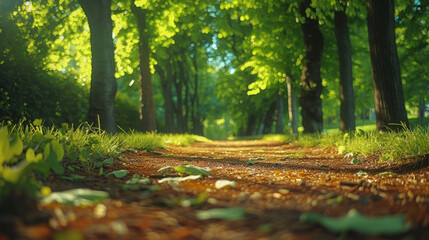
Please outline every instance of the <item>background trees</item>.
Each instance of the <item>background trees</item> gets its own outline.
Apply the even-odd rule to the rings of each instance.
[[[111,4],[111,0],[103,1],[105,0],[94,1],[78,0],[83,9],[87,17],[91,35],[91,49],[92,57],[91,61],[92,65],[91,82],[89,105],[88,121],[93,124],[100,123],[100,127],[105,130],[112,133],[116,133],[116,126],[114,116],[114,103],[117,87],[115,76],[114,46],[112,36]]]
[[[87,22],[84,11],[76,0],[54,1],[35,0],[19,2],[6,0],[0,3],[0,40],[1,120],[16,121],[24,117],[29,119],[42,118],[55,124],[66,122],[79,123],[98,114],[102,117],[102,127],[107,130],[116,128],[113,122],[113,111],[117,124],[124,130],[134,129],[148,131],[197,133],[216,138],[224,138],[231,135],[247,135],[291,131],[297,134],[298,128],[307,132],[322,131],[327,128],[339,128],[343,130],[353,130],[355,124],[370,123],[375,111],[368,36],[366,4],[348,1],[270,1],[238,0],[227,1],[211,0],[187,1],[113,0],[109,8],[104,8],[104,22],[108,24],[102,40],[111,39],[111,43],[90,45],[101,34],[93,32],[92,21]],[[427,70],[424,66],[428,59],[427,30],[425,23],[429,20],[424,12],[427,7],[423,2],[399,2],[391,19],[391,26],[395,25],[396,41],[408,115],[417,117],[418,109],[422,109],[427,101]],[[91,67],[98,68],[103,63],[103,71],[91,71],[99,76],[90,77]],[[106,57],[105,61],[97,65],[91,58]],[[378,116],[378,120],[389,124],[395,120]],[[88,92],[97,93],[104,97],[88,98]],[[97,109],[108,108],[95,112],[95,100],[99,100]],[[139,123],[139,110],[146,123]],[[103,54],[94,53],[98,46],[103,50]],[[117,82],[114,110],[112,102]],[[112,27],[107,31],[110,17]],[[92,115],[87,115],[90,104]],[[99,113],[109,113],[107,118]],[[386,69],[381,76],[387,77]],[[390,114],[395,110],[386,110]]]

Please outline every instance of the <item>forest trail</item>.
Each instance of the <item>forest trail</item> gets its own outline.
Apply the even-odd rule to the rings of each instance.
[[[34,238],[57,237],[81,237],[85,239],[338,239],[340,233],[332,233],[318,224],[301,222],[300,217],[303,213],[312,212],[331,217],[344,216],[351,208],[366,216],[382,216],[403,214],[413,227],[408,233],[391,236],[371,236],[371,239],[422,239],[429,234],[429,167],[406,164],[378,163],[373,157],[359,158],[360,163],[352,163],[353,158],[347,158],[337,153],[337,148],[305,147],[261,140],[243,140],[239,141],[215,141],[203,143],[195,143],[187,147],[170,146],[166,149],[149,152],[125,152],[116,159],[113,167],[104,171],[125,169],[130,172],[122,179],[91,176],[82,180],[68,181],[55,178],[49,183],[54,191],[82,187],[101,190],[109,192],[109,198],[94,206],[76,207],[51,204],[43,206],[43,210],[53,214],[48,223],[23,225],[18,229],[21,236]],[[163,178],[184,176],[175,172],[166,173],[157,171],[163,167],[190,165],[212,170],[210,174],[202,179],[189,180],[178,183],[158,183]],[[203,219],[197,217],[200,211],[214,208],[232,209],[231,215],[238,214],[235,220]],[[150,178],[151,184],[143,189],[131,190],[120,187],[135,174]],[[215,184],[219,180],[228,180],[234,182],[231,186],[218,189]],[[346,239],[361,239],[367,237],[350,231]]]

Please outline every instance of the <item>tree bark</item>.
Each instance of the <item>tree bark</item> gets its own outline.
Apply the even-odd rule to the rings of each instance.
[[[256,124],[257,117],[255,113],[251,113],[249,117],[248,118],[247,126],[245,134],[246,136],[250,136],[254,134],[254,132]]]
[[[394,22],[394,1],[388,0],[367,0],[367,20],[369,40],[372,73],[374,89],[374,95],[376,111],[376,122],[377,130],[383,131],[392,130],[403,130],[402,124],[403,122],[407,127],[409,126],[405,106],[400,72],[400,68],[395,39]]]
[[[276,108],[276,101],[273,101],[273,102],[270,106],[265,115],[264,119],[263,130],[263,134],[268,134],[272,133],[273,124],[274,120],[274,115]]]
[[[425,101],[423,97],[421,96],[419,97],[418,114],[418,119],[419,117],[421,121],[421,125],[424,129],[425,125]]]
[[[167,133],[174,133],[175,129],[174,120],[174,105],[172,89],[172,81],[171,64],[169,60],[167,59],[168,60],[164,60],[166,71],[163,70],[161,66],[156,65],[155,68],[158,73],[160,77],[161,85],[162,89],[162,93],[164,101],[164,113],[165,127],[164,131]],[[159,63],[162,60],[158,60]]]
[[[95,124],[101,123],[99,127],[111,133],[116,133],[116,127],[114,115],[114,101],[117,88],[117,84],[115,76],[114,46],[112,36],[111,4],[111,0],[95,0],[91,1],[79,0],[79,2],[86,15],[90,29],[91,39],[92,66],[90,95],[89,104],[88,122]]]
[[[284,97],[280,90],[277,93],[276,110],[277,108],[276,115],[276,133],[279,134],[283,134],[284,107]]]
[[[197,53],[198,49],[196,43],[194,46],[194,56],[192,60],[194,67],[195,72],[194,73],[194,87],[193,94],[191,97],[191,109],[192,129],[192,133],[200,136],[204,135],[204,130],[202,122],[202,119],[200,115],[199,106],[199,100],[198,91],[199,87],[198,66],[198,61],[197,57],[198,57]]]
[[[186,127],[187,123],[185,118],[184,115],[183,103],[182,88],[185,82],[186,75],[185,74],[185,68],[183,58],[178,61],[178,81],[175,81],[176,94],[177,98],[176,118],[177,118],[178,131],[179,133],[183,133],[186,131]]]
[[[339,90],[340,100],[340,122],[339,126],[341,131],[354,131],[356,127],[355,128],[354,102],[353,83],[352,68],[351,51],[351,47],[348,28],[347,23],[347,18],[344,6],[344,10],[340,11],[335,11],[334,21],[335,29],[338,51],[340,71],[340,86]]]
[[[321,60],[323,48],[323,36],[319,28],[318,20],[306,16],[306,9],[310,8],[311,0],[303,0],[300,5],[301,14],[305,17],[305,22],[301,24],[304,39],[306,55],[304,61],[301,79],[301,95],[300,99],[302,122],[304,128],[304,132],[311,133],[323,131],[323,122],[322,101],[320,97],[322,90],[322,82],[320,72]]]
[[[155,109],[154,105],[153,96],[152,75],[150,71],[149,59],[150,55],[149,40],[149,36],[147,26],[147,10],[135,6],[134,1],[131,5],[131,9],[137,20],[137,25],[139,33],[139,56],[140,60],[139,64],[140,72],[140,118],[142,126],[142,131],[157,131],[156,122]]]
[[[290,135],[294,135],[298,134],[298,109],[296,95],[292,85],[291,80],[289,76],[286,76],[287,80],[288,98],[288,110],[290,126]]]

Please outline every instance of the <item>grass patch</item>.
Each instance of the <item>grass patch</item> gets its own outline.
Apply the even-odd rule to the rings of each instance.
[[[103,174],[102,168],[103,164],[112,164],[115,156],[120,153],[124,147],[150,151],[163,148],[168,144],[173,144],[181,146],[186,146],[197,141],[210,141],[206,138],[188,134],[183,135],[177,134],[165,134],[130,132],[125,132],[114,135],[110,134],[86,124],[75,127],[64,124],[60,128],[44,127],[41,120],[36,120],[31,124],[25,126],[22,122],[16,125],[0,126],[0,206],[15,196],[26,196],[33,198],[44,195],[44,192],[51,192],[50,188],[43,186],[41,181],[53,174],[59,175],[68,174],[72,176],[79,176],[72,173],[79,169],[91,175],[96,174],[94,170],[100,168],[99,175]],[[122,177],[126,170],[120,170],[123,172],[111,172],[117,177]]]
[[[293,136],[289,135],[277,134],[271,134],[262,136],[262,137],[263,140],[274,141],[280,142],[289,143],[293,141]]]
[[[342,133],[338,131],[330,133],[312,134],[299,134],[295,139],[290,135],[268,135],[260,137],[261,139],[278,141],[286,143],[293,143],[299,146],[308,147],[319,146],[323,147],[336,146],[340,153],[348,154],[351,153],[355,156],[366,156],[374,154],[379,155],[381,161],[393,161],[400,162],[407,158],[429,154],[429,127],[424,128],[417,126],[411,130],[407,129],[400,132],[378,132],[374,130],[366,131],[359,127],[356,132]],[[366,129],[373,129],[370,124]]]
[[[195,142],[209,142],[210,140],[204,137],[196,135],[190,134],[165,134],[161,135],[164,140],[164,141],[166,144],[170,144],[178,146],[187,146]]]
[[[128,133],[122,133],[118,134],[118,138],[123,142],[123,146],[125,147],[129,147],[141,150],[151,151],[162,148],[165,148],[165,141],[163,137],[157,134],[153,133],[144,133],[133,131],[132,131]]]
[[[421,127],[417,127],[412,130],[405,130],[401,132],[381,132],[369,131],[371,132],[358,131],[353,134],[345,134],[342,140],[337,142],[337,147],[344,146],[344,153],[352,153],[355,155],[361,155],[366,156],[370,154],[380,154],[380,160],[387,161],[395,161],[399,162],[410,157],[429,154],[429,128],[424,129]]]

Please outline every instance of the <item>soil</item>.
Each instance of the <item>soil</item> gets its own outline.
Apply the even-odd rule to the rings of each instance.
[[[28,211],[24,216],[1,220],[4,228],[9,225],[12,238],[25,239],[336,239],[340,237],[344,239],[429,239],[429,177],[428,156],[422,156],[418,159],[410,159],[400,164],[387,162],[379,163],[377,156],[359,157],[360,163],[352,163],[353,158],[338,154],[337,148],[306,147],[259,140],[238,141],[214,141],[206,143],[195,143],[187,147],[170,146],[166,149],[149,152],[124,152],[115,159],[114,165],[104,171],[123,169],[130,171],[125,178],[118,179],[114,177],[98,177],[98,172],[81,180],[68,181],[58,177],[51,177],[47,184],[55,191],[77,188],[86,188],[107,191],[110,197],[96,205],[75,207],[56,204],[40,205],[38,210]],[[303,213],[312,212],[331,217],[343,216],[352,209],[356,209],[359,213],[369,216],[404,215],[408,223],[412,224],[412,229],[404,234],[369,236],[348,232],[343,234],[330,232],[319,224],[299,221]],[[159,173],[159,168],[178,165],[191,165],[211,169],[211,174],[201,179],[184,181],[179,183],[158,183],[160,179],[167,177],[179,177],[177,173]],[[196,211],[217,208],[238,208],[245,208],[244,218],[234,220],[221,220],[217,219],[201,220],[197,218]],[[121,186],[135,174],[148,177],[158,189],[128,190]],[[214,184],[221,179],[234,181],[237,185],[217,189]],[[0,239],[8,239],[8,233],[0,234]]]

